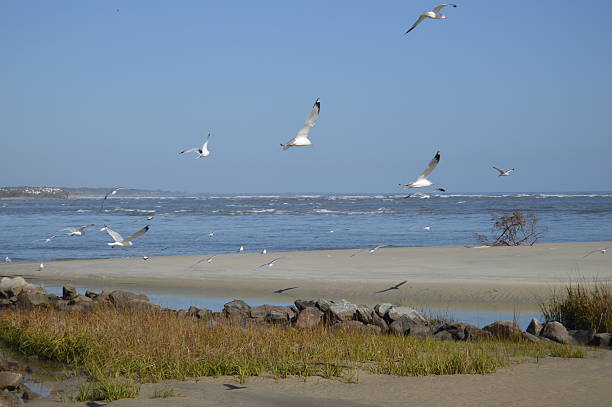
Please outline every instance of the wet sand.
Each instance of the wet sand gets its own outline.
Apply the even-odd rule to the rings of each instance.
[[[467,309],[511,309],[518,306],[519,311],[535,310],[540,299],[571,281],[612,280],[612,254],[596,253],[584,258],[585,254],[594,249],[610,246],[611,242],[541,244],[530,247],[495,247],[467,248],[462,246],[383,248],[374,252],[351,250],[327,250],[260,254],[252,253],[217,255],[210,264],[204,261],[209,255],[154,257],[146,261],[139,257],[86,260],[57,261],[46,263],[44,270],[38,271],[38,264],[28,263],[0,265],[0,275],[21,275],[47,281],[104,287],[109,285],[131,287],[135,292],[140,287],[167,293],[180,294],[197,293],[202,296],[248,298],[273,298],[275,302],[290,302],[296,298],[345,298],[350,301],[366,303],[389,302],[400,304]],[[376,293],[404,280],[409,281],[399,289]],[[272,291],[288,287],[299,287],[280,295]],[[273,267],[257,267],[279,256]],[[132,255],[129,249],[118,249],[117,255]]]

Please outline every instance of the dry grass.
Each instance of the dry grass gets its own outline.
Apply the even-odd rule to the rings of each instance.
[[[536,359],[552,355],[567,357],[585,357],[584,352],[573,351],[573,347],[543,343],[483,341],[465,342],[422,340],[410,337],[350,332],[332,332],[325,329],[303,330],[273,326],[242,327],[224,323],[211,328],[204,322],[188,318],[177,318],[174,314],[160,311],[127,311],[100,307],[90,312],[70,313],[48,310],[6,310],[0,313],[0,339],[17,351],[70,364],[82,370],[97,384],[116,378],[134,379],[155,382],[167,379],[183,379],[190,377],[232,375],[240,382],[265,372],[278,379],[290,376],[342,377],[349,382],[359,381],[358,370],[364,370],[376,373],[401,375],[485,374],[524,358]],[[129,382],[121,382],[119,390],[132,395]]]
[[[592,283],[584,282],[571,283],[566,286],[564,292],[560,293],[554,293],[547,301],[543,301],[540,305],[542,313],[547,321],[557,321],[561,323],[569,329],[591,329],[597,332],[612,332],[612,284],[609,282],[602,282],[597,280]]]

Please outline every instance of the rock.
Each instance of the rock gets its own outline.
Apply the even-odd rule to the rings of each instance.
[[[421,327],[426,326],[416,321],[407,315],[402,315],[393,321],[389,326],[389,332],[401,336],[411,333],[411,328],[416,327]]]
[[[595,331],[591,330],[568,330],[569,335],[572,337],[574,344],[583,345],[587,345],[593,341],[595,333]]]
[[[181,309],[176,312],[176,317],[179,319],[186,318],[188,316],[186,311],[182,309]]]
[[[110,302],[110,296],[111,292],[107,290],[102,290],[100,293],[93,298],[94,300],[95,301],[99,303]]]
[[[0,298],[0,308],[5,307],[7,307],[13,305],[13,301],[9,300],[11,299],[4,298]]]
[[[298,313],[297,318],[295,325],[296,328],[306,329],[310,329],[315,328],[321,325],[324,313],[317,308],[308,307],[303,309]]]
[[[433,339],[436,340],[455,340],[455,337],[449,332],[445,330],[442,330],[437,332],[433,335]]]
[[[300,311],[306,308],[316,308],[317,306],[317,300],[306,300],[298,299],[294,301],[294,303],[298,310]]]
[[[394,307],[389,308],[386,314],[386,319],[389,321],[395,321],[402,317],[406,317],[410,320],[412,325],[427,325],[428,323],[427,319],[421,314],[417,311],[410,307]]]
[[[13,372],[0,372],[0,390],[8,389],[9,390],[13,390],[17,388],[21,384],[23,379],[23,375],[19,373]]]
[[[343,299],[339,301],[332,303],[329,309],[326,313],[331,316],[329,319],[332,323],[342,321],[346,321],[353,320],[356,313],[358,307],[354,304]]]
[[[532,318],[532,319],[527,328],[526,332],[536,336],[540,336],[543,326],[536,318]]]
[[[11,392],[0,392],[0,407],[20,407],[23,405],[21,401],[17,395]]]
[[[540,340],[539,337],[532,334],[528,332],[521,332],[521,336],[524,341],[534,342],[538,342]]]
[[[75,298],[78,294],[77,290],[75,286],[70,284],[68,285],[64,285],[62,288],[62,298],[65,300],[71,300]]]
[[[188,310],[187,311],[187,315],[191,317],[195,318],[197,313],[199,310],[200,309],[194,306],[190,306]]]
[[[322,299],[320,299],[316,301],[316,307],[324,313],[330,310],[330,308],[333,303],[334,302]]]
[[[373,318],[374,310],[364,305],[359,305],[357,308],[355,318],[359,321],[365,324],[373,324]]]
[[[224,304],[223,312],[226,317],[234,319],[239,319],[248,318],[250,313],[251,307],[243,301],[237,299]]]
[[[416,337],[420,339],[424,339],[432,336],[433,331],[432,330],[429,326],[417,325],[411,327],[409,333],[412,336]]]
[[[208,320],[212,319],[212,318],[213,313],[212,310],[204,308],[200,308],[195,314],[195,316],[197,319]]]
[[[385,317],[387,312],[393,305],[389,303],[381,303],[383,304],[379,304],[375,305],[374,310],[379,316],[383,318]]]
[[[50,305],[57,305],[58,301],[61,298],[54,294],[47,294],[47,298],[49,302]]]
[[[108,296],[109,301],[116,306],[123,306],[140,305],[144,302],[149,303],[149,298],[145,295],[132,293],[127,291],[120,290],[116,290],[109,293]]]
[[[373,312],[372,315],[372,324],[379,327],[383,333],[387,333],[389,328],[387,322],[380,316],[379,316],[377,312]]]
[[[22,391],[22,396],[21,396],[24,401],[30,401],[41,397],[40,395],[34,392],[25,385],[22,384],[20,387]]]
[[[98,294],[90,290],[86,290],[85,295],[86,296],[92,299],[95,299],[98,295]]]
[[[78,295],[69,300],[68,304],[71,305],[79,304],[84,303],[93,303],[93,300],[89,297],[81,295]]]
[[[250,316],[258,322],[262,322],[278,324],[288,324],[291,322],[295,315],[294,311],[290,307],[286,306],[277,306],[265,304],[257,307],[252,308],[250,311]]]
[[[569,334],[565,327],[560,323],[556,321],[548,321],[544,326],[540,335],[555,342],[566,344],[570,344],[575,343],[573,339]]]
[[[13,277],[15,278],[7,277],[3,277],[0,281],[0,298],[10,299],[12,297],[16,297],[28,284],[23,277]]]
[[[598,333],[594,335],[593,339],[590,344],[592,346],[598,346],[603,347],[612,346],[612,334],[610,333]]]
[[[503,321],[496,321],[482,328],[485,332],[486,331],[490,332],[493,338],[501,339],[506,340],[510,340],[517,339],[522,337],[522,332],[518,324],[515,321],[505,320]]]
[[[337,330],[359,332],[371,332],[369,328],[361,322],[352,320],[345,320],[337,322],[331,326],[331,330]]]
[[[40,291],[30,290],[22,290],[17,297],[16,305],[19,307],[28,308],[44,305],[49,305],[49,299],[46,293],[41,293]]]
[[[454,340],[461,340],[465,341],[473,339],[478,339],[488,337],[492,335],[488,332],[480,329],[470,324],[462,322],[452,322],[444,324],[434,332],[434,338],[437,333],[442,331],[446,331],[452,336]]]

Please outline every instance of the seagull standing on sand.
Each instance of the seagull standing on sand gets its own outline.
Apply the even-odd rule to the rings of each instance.
[[[100,229],[102,231],[106,231],[114,240],[114,242],[106,244],[112,247],[128,247],[133,245],[132,240],[146,233],[150,229],[149,224],[143,228],[132,235],[124,238],[118,233],[105,226]]]
[[[183,150],[178,154],[182,154],[192,152],[197,152],[198,154],[196,158],[200,158],[209,156],[210,152],[207,148],[210,136],[209,132],[208,135],[206,139],[201,148],[194,148]]]
[[[261,252],[261,254],[267,254],[267,250],[264,248]]]
[[[38,271],[42,271],[44,268],[44,264],[42,263],[40,263]]]
[[[238,251],[240,253],[244,252],[244,247],[241,245]]]
[[[426,178],[431,174],[431,173],[437,166],[440,160],[440,151],[437,152],[433,159],[429,163],[427,167],[424,171],[414,182],[407,184],[402,185],[409,188],[415,188],[426,187],[434,184]]]
[[[607,250],[611,249],[612,247],[612,246],[610,246],[605,248],[593,250],[588,253],[582,257],[585,258],[591,255],[591,254],[598,253],[598,252],[602,254],[606,254]]]
[[[73,227],[62,229],[68,231],[69,231],[68,236],[77,236],[79,237],[84,235],[85,233],[85,229],[89,227],[94,226],[94,224],[88,224],[90,225],[85,225],[78,228],[71,228]]]
[[[368,252],[372,254],[381,248],[387,247],[387,245],[378,245],[374,247],[369,249],[363,249],[358,251],[358,252],[351,254],[350,258],[351,257],[353,257],[367,250]]]
[[[297,136],[285,144],[281,144],[282,149],[286,150],[291,147],[296,146],[308,146],[312,144],[308,137],[309,133],[311,129],[315,125],[320,113],[320,100],[321,99],[317,98],[309,115],[302,129],[298,132]]]
[[[409,30],[404,33],[406,34],[410,32],[426,18],[437,19],[446,19],[446,16],[440,13],[440,10],[445,7],[449,6],[454,7],[458,7],[454,4],[442,4],[437,6],[431,11],[421,13],[419,17]]]
[[[261,265],[256,268],[268,267],[272,267],[276,261],[280,260],[282,258],[275,258],[269,262]]]
[[[498,168],[494,166],[491,168],[493,168],[499,172],[498,176],[509,176],[512,171],[514,171],[514,168],[506,170]]]
[[[5,263],[12,263],[12,261],[7,255],[4,260]]]

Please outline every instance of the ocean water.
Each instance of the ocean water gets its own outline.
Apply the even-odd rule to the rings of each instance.
[[[502,212],[516,210],[532,213],[538,217],[540,226],[546,229],[541,242],[588,241],[612,240],[612,193],[579,193],[573,194],[532,193],[528,194],[446,194],[416,195],[406,199],[404,195],[378,194],[370,195],[278,195],[130,198],[110,197],[101,212],[101,199],[33,200],[0,200],[0,263],[7,255],[15,261],[45,261],[63,259],[195,254],[236,252],[241,245],[248,251],[294,251],[368,247],[382,244],[398,246],[436,246],[477,244],[474,233],[492,235],[492,217]],[[98,229],[105,224],[127,237],[147,224],[151,226],[150,231],[134,241],[134,246],[129,248],[112,248],[106,245],[111,237]],[[68,237],[62,229],[95,223],[82,237]],[[54,234],[60,235],[48,243],[38,240]]]

